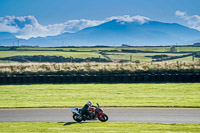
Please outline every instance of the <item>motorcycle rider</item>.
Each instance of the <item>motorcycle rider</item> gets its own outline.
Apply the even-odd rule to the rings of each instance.
[[[81,116],[86,115],[88,119],[91,119],[89,109],[91,107],[95,107],[97,106],[93,106],[91,101],[88,101],[81,110],[81,115],[83,115]]]

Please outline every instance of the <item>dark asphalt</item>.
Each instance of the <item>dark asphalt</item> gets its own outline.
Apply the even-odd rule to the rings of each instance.
[[[200,124],[200,108],[104,108],[105,113],[109,116],[109,121],[107,122],[143,122],[162,123],[175,123],[179,124],[186,123],[196,123]],[[0,109],[0,122],[73,122],[72,115],[70,108],[32,108],[28,109],[27,108],[23,109]]]

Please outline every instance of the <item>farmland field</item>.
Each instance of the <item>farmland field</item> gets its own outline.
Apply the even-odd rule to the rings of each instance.
[[[84,58],[82,59],[88,58],[95,57],[93,58],[97,58],[101,55],[100,54],[93,52],[68,52],[52,51],[0,51],[0,58],[4,57],[17,56],[30,56],[37,55],[52,56],[57,56],[70,57],[70,56],[74,58]],[[101,56],[102,58],[104,57],[102,56]]]
[[[61,50],[68,51],[72,50],[81,51],[98,51],[105,50],[109,51],[110,50],[114,50],[121,51],[122,49],[133,50],[149,51],[164,52],[170,51],[170,47],[89,47],[73,48],[50,48],[40,47],[36,47],[34,48],[17,48],[17,50]]]
[[[165,54],[159,53],[105,53],[109,55],[107,56],[111,58],[111,59],[118,60],[130,60],[130,57],[134,62],[134,60],[138,60],[143,61],[150,62],[154,59],[151,58],[155,56],[160,56],[165,55],[171,57],[175,56],[179,56],[188,55],[186,54],[180,54],[172,53],[174,54],[169,53]],[[190,59],[192,62],[192,58],[190,55]],[[189,60],[185,60],[184,59],[182,60],[187,61]],[[176,59],[179,60],[181,59]]]
[[[69,58],[69,57],[76,58],[84,59],[89,58],[100,58],[105,59],[107,60],[102,60],[102,62],[109,61],[117,62],[124,61],[128,61],[132,60],[133,61],[138,60],[141,62],[149,62],[157,60],[160,62],[164,59],[168,59],[166,60],[172,62],[178,61],[185,62],[192,62],[193,60],[192,56],[182,57],[182,56],[186,55],[190,55],[193,53],[191,52],[196,52],[200,51],[200,47],[176,47],[177,52],[173,52],[169,53],[170,52],[170,47],[87,47],[73,48],[69,48],[37,47],[17,47],[13,49],[8,47],[1,47],[0,50],[0,58],[10,57],[15,56],[20,56],[22,57],[17,57],[23,60],[29,61],[29,59],[24,59],[23,55],[24,56],[38,56],[36,55],[51,56]],[[13,58],[11,59],[2,59],[0,62],[4,63],[9,62],[21,62],[17,58]],[[36,60],[32,62],[40,62],[39,59],[36,59]],[[198,60],[199,59],[198,55],[194,60]],[[43,62],[48,62],[49,60],[47,61],[43,60]],[[176,59],[172,58],[176,56]],[[186,52],[187,53],[182,53],[182,52]],[[36,58],[40,57],[34,57]],[[135,50],[137,51],[132,51]],[[162,58],[160,57],[163,56]]]
[[[195,58],[194,61],[193,61],[193,57],[191,56],[187,56],[187,57],[175,59],[166,61],[164,62],[175,62],[179,61],[180,62],[184,62],[188,63],[189,62],[199,61],[200,59],[199,58]]]
[[[79,48],[57,48],[43,47],[27,48],[17,48],[17,50],[61,50],[68,51],[72,50],[81,51],[92,51],[109,50],[114,50],[121,51],[122,49],[131,50],[136,50],[147,51],[164,52],[168,52],[170,51],[170,47],[165,46],[163,47],[159,46],[161,47],[87,47],[83,48],[85,47]],[[194,51],[200,51],[200,47],[194,47],[190,46],[184,47],[178,46],[177,48],[176,46],[177,52]],[[6,50],[8,50],[8,48],[3,48]],[[0,50],[4,50],[2,49],[0,49]]]
[[[195,52],[196,51],[200,51],[200,47],[194,47],[190,46],[192,47],[176,47],[178,53],[179,52],[191,51]]]
[[[58,48],[36,47],[30,48],[22,47],[18,47],[13,50],[9,50],[9,47],[1,47],[0,54],[0,68],[0,72],[18,73],[25,72],[45,71],[44,67],[47,68],[48,72],[53,71],[87,71],[110,71],[118,71],[116,72],[127,70],[125,71],[133,72],[139,70],[146,71],[151,70],[155,71],[160,70],[192,70],[199,71],[200,56],[192,56],[192,52],[180,53],[182,52],[173,52],[169,53],[171,47],[91,47],[69,48]],[[194,51],[194,50],[198,51],[200,47],[176,47],[177,51],[185,51],[189,50]],[[36,64],[33,62],[48,63],[46,62],[57,63],[67,63],[65,64]],[[88,64],[87,66],[82,64],[74,64],[70,65],[66,64],[72,62],[77,63],[84,62]],[[34,63],[25,67],[24,62]],[[124,49],[131,50],[142,50],[140,51],[123,51]],[[151,63],[152,61],[155,61],[162,64]],[[90,65],[95,62],[100,64]],[[115,50],[113,51],[103,51],[105,50]],[[21,64],[12,64],[17,62]],[[103,64],[106,62],[111,62],[107,64]],[[34,49],[36,51],[30,51]],[[75,51],[69,51],[71,50],[77,50]],[[40,68],[37,66],[43,66]],[[19,68],[16,71],[15,68]],[[54,70],[54,65],[56,67]],[[151,51],[153,52],[146,52]]]
[[[65,107],[82,106],[86,101],[90,100],[94,102],[99,102],[103,106],[119,106],[142,107],[200,107],[200,83],[153,83],[148,84],[47,84],[25,85],[0,85],[0,107]]]
[[[10,123],[4,122],[6,123],[0,123],[0,131],[3,132],[18,132],[22,133],[27,132],[38,132],[59,133],[63,132],[72,133],[80,133],[84,132],[91,133],[105,133],[109,132],[128,133],[132,132],[143,133],[161,133],[159,132],[166,133],[172,132],[175,133],[199,133],[200,129],[199,124],[169,124],[149,123],[75,123],[71,122],[65,123],[57,123],[53,122],[49,123],[41,122],[43,123],[30,123],[32,122],[26,123],[22,122],[18,123]]]

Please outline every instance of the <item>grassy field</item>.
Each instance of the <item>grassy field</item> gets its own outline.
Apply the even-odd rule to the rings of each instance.
[[[191,133],[198,133],[200,132],[200,128],[199,124],[168,124],[148,123],[74,123],[70,122],[72,123],[0,123],[0,133],[15,132],[23,133],[28,132],[38,132],[59,133],[63,132],[70,133],[81,133],[85,132],[90,133],[105,133],[109,132],[120,133],[134,133],[132,132],[141,133]]]
[[[0,47],[0,51],[9,50],[11,49],[8,47]]]
[[[26,85],[0,85],[0,107],[67,107],[82,106],[86,101],[90,100],[95,103],[99,102],[100,105],[105,106],[136,106],[140,107],[144,106],[172,107],[200,107],[200,83],[171,83],[163,84],[165,83],[156,84],[153,83],[149,84],[48,84]]]
[[[165,52],[170,51],[170,47],[87,47],[83,48],[85,47],[77,48],[50,48],[40,47],[36,47],[34,48],[17,48],[17,50],[63,50],[68,51],[72,50],[81,51],[94,51],[109,50],[116,50],[121,51],[122,49],[133,50],[149,51]]]
[[[166,55],[170,57],[177,56],[181,56],[186,55],[188,54],[179,54],[173,53],[175,54],[164,53],[166,54],[158,53],[105,53],[109,55],[107,56],[111,58],[111,59],[118,60],[130,60],[130,59],[132,55],[132,61],[137,60],[148,62],[152,62],[150,61],[155,60],[151,57],[158,55]],[[187,60],[183,59],[181,60],[184,61],[192,61],[192,57],[189,59],[188,57]],[[179,60],[178,58],[177,60]]]
[[[35,55],[54,56],[72,57],[75,58],[82,58],[82,59],[94,57],[95,58],[99,58],[99,56],[104,59],[104,56],[96,52],[99,51],[105,51],[115,50],[119,52],[106,52],[107,55],[108,53],[108,57],[114,60],[130,60],[130,56],[132,56],[132,60],[140,60],[140,62],[151,62],[152,60],[156,60],[151,57],[152,56],[160,55],[175,56],[181,56],[187,54],[187,53],[138,53],[123,53],[123,50],[136,50],[145,51],[164,52],[170,52],[170,47],[90,47],[70,48],[61,48],[35,47],[31,48],[23,47],[15,48],[15,50],[13,51],[7,51],[11,48],[7,47],[1,47],[0,50],[0,58],[4,57],[19,56],[31,56]],[[200,51],[200,47],[177,47],[176,46],[177,52],[187,52],[185,51],[193,52]],[[175,61],[188,62],[192,61],[192,57],[185,57],[187,58],[182,58],[174,60],[169,60],[171,61]],[[69,52],[72,50],[76,51],[78,52]],[[45,50],[51,50],[49,51],[43,51]],[[87,51],[88,52],[83,52],[83,51]]]
[[[195,52],[196,51],[200,51],[200,47],[176,47],[178,53],[179,52],[191,51]]]
[[[188,63],[191,62],[198,61],[200,60],[200,58],[194,58],[194,61],[193,61],[193,57],[191,56],[187,56],[187,57],[175,59],[166,61],[164,62],[170,62],[168,63],[172,62],[176,62],[179,61],[180,62],[184,62]]]
[[[61,56],[66,58],[70,58],[70,56],[74,58],[79,58],[83,59],[95,57],[93,58],[105,58],[104,56],[96,52],[71,52],[53,51],[0,51],[0,58],[16,56],[33,56],[37,55],[52,56]],[[126,60],[130,61],[130,56],[132,61],[138,60],[141,62],[150,62],[155,59],[151,57],[156,56],[166,55],[170,57],[176,56],[180,56],[187,55],[187,53],[183,54],[177,53],[140,53],[126,53],[106,52],[107,55],[110,59],[115,60]],[[171,61],[175,61],[188,62],[192,62],[192,56],[188,57],[180,58],[173,60],[168,60]],[[3,62],[9,62],[7,61],[1,61],[0,63]],[[200,58],[196,58],[197,61]]]
[[[43,47],[27,48],[17,48],[17,50],[63,50],[68,51],[72,50],[81,51],[92,51],[109,50],[116,50],[121,51],[122,49],[133,50],[149,51],[164,52],[168,52],[170,51],[170,47],[164,46],[163,48],[162,46],[158,47],[146,47],[140,46],[142,47],[87,47],[83,48],[85,47],[79,48],[51,48]],[[191,47],[193,46],[182,47],[178,46],[177,48],[176,46],[177,52],[194,51],[200,51],[200,47]],[[10,48],[1,48],[0,50],[7,50]]]
[[[83,58],[83,59],[92,57],[99,58],[100,55],[102,59],[103,58],[104,58],[103,56],[97,53],[93,52],[69,52],[53,51],[0,51],[0,58],[4,57],[19,56],[25,56],[23,55],[28,56],[38,55],[53,56],[57,56],[70,57],[70,56],[74,58]]]

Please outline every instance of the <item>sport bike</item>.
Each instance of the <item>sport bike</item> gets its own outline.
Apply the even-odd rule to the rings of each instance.
[[[108,116],[103,112],[103,108],[102,110],[97,102],[97,106],[93,107],[90,107],[89,109],[89,113],[87,117],[84,113],[84,115],[81,114],[81,109],[77,108],[71,108],[72,114],[73,112],[73,119],[78,122],[84,121],[87,120],[94,120],[98,119],[102,122],[106,122],[108,120]]]

